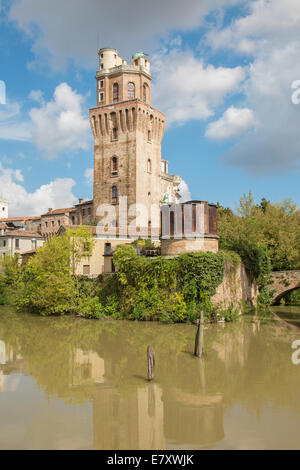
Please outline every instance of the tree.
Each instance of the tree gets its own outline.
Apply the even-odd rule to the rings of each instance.
[[[246,251],[255,246],[266,246],[271,261],[273,270],[279,270],[300,269],[300,212],[296,205],[293,201],[288,199],[280,203],[271,203],[263,198],[260,206],[254,206],[251,191],[248,197],[244,195],[241,199],[237,210],[237,214],[226,212],[222,209],[218,211],[218,225],[220,240],[220,248],[224,249],[237,251],[243,257]]]
[[[80,227],[79,229],[69,230],[62,236],[54,236],[48,239],[42,247],[38,249],[36,255],[31,258],[27,265],[22,267],[18,276],[17,295],[16,303],[19,308],[25,308],[42,315],[60,315],[76,311],[78,306],[79,298],[79,290],[78,281],[75,275],[76,268],[81,259],[91,255],[94,242],[91,232],[84,227]]]
[[[261,209],[263,213],[265,213],[268,205],[270,204],[270,201],[267,200],[263,197],[261,200],[260,204],[257,207]]]
[[[255,207],[254,201],[251,190],[250,190],[248,195],[245,194],[240,198],[239,205],[236,206],[237,213],[242,217],[250,217],[252,214],[253,210]]]

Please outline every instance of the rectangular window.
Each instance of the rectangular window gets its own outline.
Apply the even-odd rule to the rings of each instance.
[[[35,250],[37,247],[37,240],[36,239],[32,239],[32,250]]]
[[[6,247],[6,240],[3,240],[3,247]]]
[[[110,255],[111,253],[111,243],[106,243],[105,246],[105,255]]]
[[[84,265],[83,268],[83,275],[90,275],[90,265]]]
[[[19,249],[19,239],[15,239],[15,248],[18,249]]]
[[[104,87],[104,80],[100,80],[99,85],[100,89],[103,89]]]
[[[91,208],[88,208],[88,215],[91,215]]]
[[[82,209],[82,215],[84,218],[85,214],[85,209]]]
[[[104,94],[102,91],[99,95],[99,101],[102,102],[104,101]]]

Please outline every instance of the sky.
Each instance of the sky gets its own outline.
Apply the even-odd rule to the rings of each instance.
[[[274,202],[290,197],[300,206],[299,172],[300,147],[300,0],[163,0],[109,0],[0,0],[0,197],[9,199],[9,216],[38,216],[51,208],[70,207],[81,198],[92,199],[93,138],[88,119],[89,108],[96,106],[96,86],[95,75],[98,65],[98,48],[113,47],[129,62],[134,52],[143,51],[150,55],[152,77],[152,105],[166,114],[167,126],[162,145],[162,157],[169,159],[169,172],[183,176],[182,195],[186,198],[206,200],[234,208],[240,197],[251,190],[257,203],[263,197]]]

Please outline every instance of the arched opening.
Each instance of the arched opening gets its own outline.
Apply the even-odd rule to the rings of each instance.
[[[114,83],[113,88],[113,102],[115,103],[119,101],[119,87],[118,83]]]
[[[275,297],[273,301],[273,305],[281,305],[285,306],[296,307],[296,306],[300,307],[300,287],[299,285],[296,287],[292,288],[288,288],[283,292],[276,296]],[[298,315],[300,319],[300,309]]]
[[[111,172],[112,176],[116,176],[118,173],[118,159],[115,155],[111,160]]]
[[[173,237],[174,237],[175,223],[175,216],[174,211],[171,211],[170,214],[170,236]]]
[[[147,164],[147,171],[148,173],[152,173],[152,163],[150,159],[148,159]]]
[[[135,97],[135,84],[133,82],[129,82],[128,85],[128,98],[130,99],[134,99]]]
[[[112,130],[112,134],[111,136],[112,140],[118,140],[118,135],[117,128],[113,128]]]
[[[146,104],[148,102],[149,98],[149,87],[147,83],[144,83],[143,88],[143,100]]]
[[[112,185],[112,202],[113,204],[117,204],[118,202],[118,188],[115,184],[113,187]]]

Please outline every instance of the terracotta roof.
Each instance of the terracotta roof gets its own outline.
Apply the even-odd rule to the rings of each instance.
[[[10,218],[0,219],[1,222],[16,222],[20,221],[25,222],[29,220],[38,220],[41,218],[39,217],[16,217],[14,218]]]
[[[49,216],[59,214],[67,213],[71,212],[75,212],[77,210],[73,207],[71,208],[65,208],[53,210],[42,215],[41,217]]]
[[[35,231],[19,230],[14,230],[12,231],[7,232],[3,235],[1,236],[6,237],[23,237],[28,238],[26,237],[35,238],[44,238],[41,234]]]
[[[36,253],[37,251],[35,248],[34,250],[30,250],[25,252],[22,252],[21,255],[28,255]]]
[[[89,204],[93,204],[93,200],[86,200],[88,201],[84,201],[80,203],[78,203],[74,206],[77,206],[75,207]]]
[[[0,229],[7,229],[7,225],[3,223],[0,222]]]

